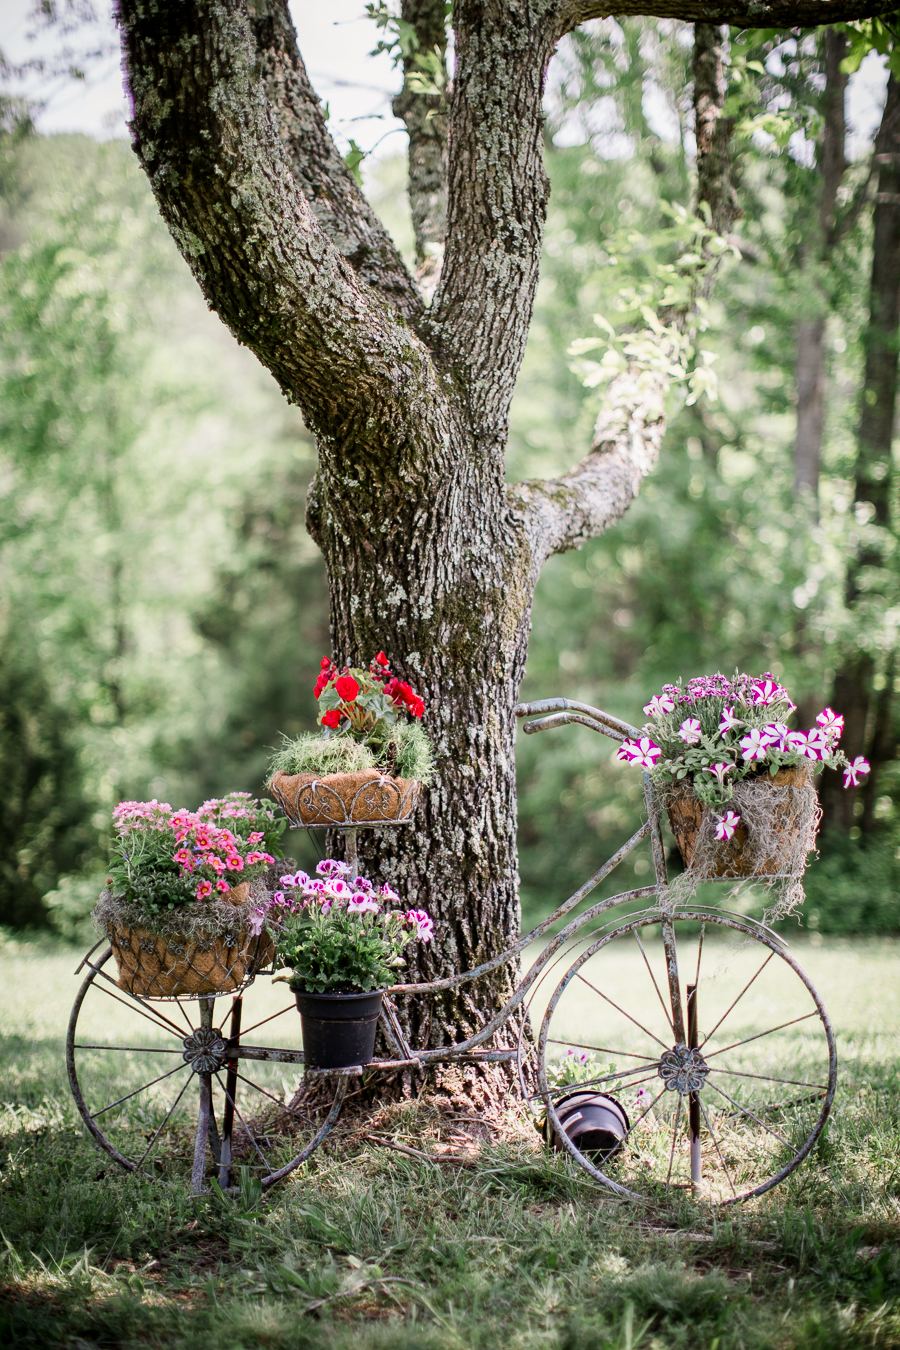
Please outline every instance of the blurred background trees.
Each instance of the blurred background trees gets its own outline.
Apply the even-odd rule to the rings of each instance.
[[[102,876],[108,814],[118,798],[155,796],[177,805],[236,788],[261,791],[266,757],[278,734],[313,725],[312,681],[328,642],[323,566],[302,524],[313,445],[270,378],[210,315],[163,225],[127,144],[29,133],[18,108],[0,131],[0,761],[0,924],[77,928]],[[632,721],[661,682],[719,669],[773,670],[791,689],[805,719],[829,701],[848,714],[848,737],[877,767],[867,792],[841,798],[825,783],[822,859],[810,868],[806,922],[827,932],[900,930],[896,668],[898,605],[892,448],[900,291],[900,94],[886,70],[892,35],[866,25],[837,32],[732,34],[728,116],[732,118],[740,218],[708,309],[702,346],[714,356],[719,388],[675,409],[660,466],[620,525],[579,552],[550,560],[538,588],[524,698],[560,693],[602,705]],[[546,154],[553,188],[535,321],[513,411],[509,477],[557,474],[577,461],[597,408],[589,369],[569,352],[573,341],[596,335],[595,314],[621,327],[679,245],[670,205],[691,205],[690,29],[664,20],[601,21],[568,39],[550,74]],[[623,838],[640,807],[637,777],[611,759],[612,745],[573,728],[520,743],[520,860],[526,921],[548,911]],[[398,192],[402,162],[378,160],[366,180],[374,204],[404,248],[413,238]],[[885,108],[863,135],[848,111],[848,77],[861,58]]]

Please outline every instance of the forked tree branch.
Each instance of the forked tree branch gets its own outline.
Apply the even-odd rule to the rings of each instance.
[[[310,83],[297,44],[297,38],[285,0],[255,0],[247,5],[247,15],[257,44],[260,70],[292,171],[322,229],[365,282],[376,287],[412,320],[422,311],[422,300],[391,238],[372,209],[338,151],[328,131],[321,104]]]
[[[235,335],[267,365],[290,400],[297,403],[320,441],[368,447],[401,463],[416,459],[422,424],[444,400],[430,356],[393,305],[366,284],[324,232],[294,176],[268,100],[243,0],[201,0],[175,5],[147,5],[144,0],[119,0],[118,12],[134,110],[131,126],[135,147],[150,180],[163,217],[209,301]]]
[[[723,0],[616,0],[614,6],[594,0],[566,0],[561,14],[564,33],[587,21],[610,16],[642,16],[668,18],[694,23],[725,24],[740,28],[765,28],[786,29],[816,27],[886,15],[896,11],[896,0],[745,0],[742,4]]]
[[[661,336],[660,344],[670,343],[672,351],[662,350],[658,369],[633,364],[610,381],[595,428],[591,451],[571,472],[556,480],[527,482],[508,489],[509,504],[523,516],[534,562],[538,569],[548,555],[581,546],[587,539],[598,536],[622,516],[639,489],[641,480],[656,464],[666,427],[666,401],[670,379],[659,372],[676,357],[672,340]],[[727,138],[728,124],[722,116],[726,90],[722,67],[725,35],[715,24],[695,24],[693,64],[695,78],[693,91],[698,163],[698,210],[704,202],[710,209],[714,229],[725,235],[736,216],[736,204],[730,173]],[[691,314],[666,312],[664,320],[679,329],[691,327]],[[706,272],[714,274],[714,263]]]

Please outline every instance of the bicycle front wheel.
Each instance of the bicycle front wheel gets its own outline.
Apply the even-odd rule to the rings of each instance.
[[[764,1193],[788,1176],[810,1152],[827,1119],[836,1086],[837,1059],[831,1022],[814,985],[774,934],[740,917],[697,908],[666,919],[657,911],[645,912],[597,938],[569,968],[550,1000],[538,1038],[538,1080],[550,1127],[559,1142],[591,1176],[615,1192],[637,1199],[657,1200],[682,1191],[714,1203],[731,1204]],[[595,1110],[611,1097],[613,1113],[625,1114],[618,1136],[602,1136],[602,1147],[588,1146],[591,1136],[572,1129],[573,1105],[563,1110],[563,1099],[578,1090],[601,1095],[593,1105]]]

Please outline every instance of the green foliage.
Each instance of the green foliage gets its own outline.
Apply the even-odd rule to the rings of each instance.
[[[291,989],[313,993],[350,993],[375,991],[396,982],[396,971],[405,964],[402,953],[410,941],[410,927],[396,911],[356,913],[335,905],[327,909],[323,906],[311,904],[297,912],[284,912],[273,931],[278,965],[293,970],[289,980]]]
[[[822,857],[810,866],[804,884],[807,898],[803,911],[804,927],[828,935],[900,933],[900,842],[894,830],[879,832],[863,840],[827,835],[820,845]]]
[[[3,949],[0,985],[4,1037],[0,1052],[0,1198],[2,1209],[0,1339],[24,1350],[80,1344],[193,1350],[205,1344],[247,1350],[492,1350],[499,1344],[530,1350],[683,1350],[692,1345],[728,1350],[893,1349],[900,1335],[900,1273],[897,1238],[899,1080],[896,1052],[895,944],[832,940],[812,949],[800,938],[800,964],[811,965],[837,1024],[841,1064],[838,1093],[825,1141],[789,1181],[750,1205],[718,1214],[681,1196],[662,1209],[639,1211],[596,1187],[566,1158],[543,1148],[533,1128],[510,1123],[497,1140],[480,1141],[472,1166],[429,1163],[361,1138],[358,1119],[346,1122],[291,1180],[258,1197],[250,1176],[232,1201],[128,1174],[100,1154],[78,1121],[65,1079],[62,1032],[71,995],[72,953],[27,945]],[[400,1103],[364,1125],[383,1139],[430,1153],[438,1137],[436,1114],[422,1101]],[[139,1132],[146,1128],[134,1101],[124,1104]]]

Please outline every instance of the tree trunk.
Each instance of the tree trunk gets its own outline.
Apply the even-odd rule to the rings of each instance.
[[[844,748],[850,757],[865,753],[872,767],[864,792],[868,806],[859,822],[864,833],[874,828],[874,805],[879,768],[895,755],[896,736],[893,731],[893,655],[889,653],[884,688],[868,738],[865,729],[873,696],[873,680],[877,668],[874,652],[861,645],[869,635],[864,614],[874,598],[884,594],[885,566],[884,532],[890,527],[891,453],[896,406],[900,312],[900,82],[890,74],[885,105],[875,147],[879,178],[874,210],[873,249],[868,321],[864,335],[865,367],[860,411],[856,471],[856,501],[868,521],[860,526],[860,542],[848,565],[847,604],[858,617],[861,646],[843,661],[834,678],[833,707],[845,716]],[[841,789],[839,774],[825,770],[822,787],[823,830],[846,833],[854,826],[857,788]]]
[[[845,145],[846,134],[845,101],[847,78],[840,68],[848,47],[845,35],[829,27],[823,35],[825,85],[822,96],[822,128],[816,155],[821,184],[818,211],[816,237],[805,242],[801,257],[806,261],[807,284],[804,302],[817,312],[805,314],[798,320],[796,331],[796,374],[797,424],[794,455],[794,485],[796,493],[807,491],[814,511],[817,500],[824,423],[825,351],[825,329],[829,299],[823,276],[835,238],[837,194],[846,170]]]

